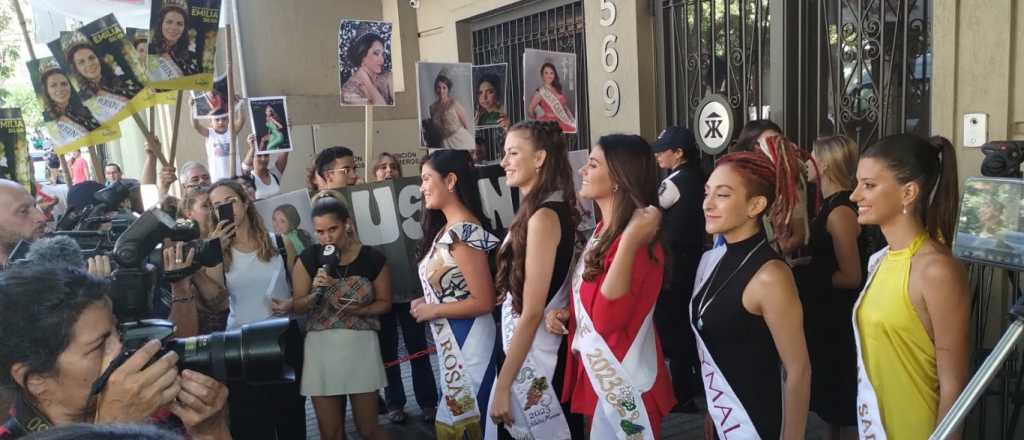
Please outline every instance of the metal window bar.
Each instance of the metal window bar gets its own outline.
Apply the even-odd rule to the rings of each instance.
[[[578,133],[565,135],[569,151],[588,149],[590,144],[589,127],[589,105],[587,91],[587,67],[583,3],[579,0],[524,16],[511,18],[503,22],[472,30],[472,62],[478,65],[500,63],[508,63],[508,74],[506,100],[510,122],[514,123],[525,119],[522,61],[524,51],[529,48],[574,53],[577,58],[577,107]],[[476,137],[484,144],[483,161],[501,160],[505,132],[499,128],[477,130]],[[508,11],[510,16],[516,11]]]

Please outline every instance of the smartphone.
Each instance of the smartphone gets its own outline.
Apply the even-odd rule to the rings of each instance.
[[[233,208],[233,203],[224,203],[216,207],[218,220],[220,221],[227,220],[231,223],[234,223]]]

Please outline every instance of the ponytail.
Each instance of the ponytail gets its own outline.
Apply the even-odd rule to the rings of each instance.
[[[914,203],[914,214],[918,216],[930,237],[947,245],[951,242],[958,213],[958,189],[959,181],[954,147],[947,139],[938,136],[928,139],[910,134],[899,134],[883,138],[863,152],[862,158],[873,158],[881,161],[893,173],[900,184],[915,182],[919,183],[919,194]]]
[[[931,189],[930,199],[924,210],[926,229],[932,237],[939,238],[945,243],[951,243],[957,222],[959,205],[959,182],[955,149],[949,140],[941,136],[932,136],[929,141],[938,154],[939,164],[939,173],[936,181]]]

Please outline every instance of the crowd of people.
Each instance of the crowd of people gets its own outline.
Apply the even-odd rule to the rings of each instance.
[[[349,207],[337,190],[358,183],[354,153],[341,145],[320,151],[308,172],[315,238],[295,230],[299,214],[282,208],[267,226],[253,202],[279,193],[289,154],[257,155],[254,137],[235,177],[220,145],[241,127],[222,118],[195,128],[205,135],[211,163],[192,162],[155,172],[154,145],[142,180],[160,184],[163,194],[178,181],[181,197],[163,199],[161,208],[198,224],[202,238],[220,240],[224,262],[183,277],[158,279],[152,317],[174,321],[178,338],[225,330],[276,317],[292,317],[304,327],[301,358],[289,359],[299,372],[297,383],[278,385],[221,384],[195,371],[177,371],[175,354],[160,354],[156,343],[147,344],[115,371],[102,394],[88,389],[120,348],[102,260],[73,267],[8,263],[15,244],[41,238],[47,221],[31,196],[13,182],[0,181],[0,324],[0,384],[13,391],[11,417],[0,429],[0,438],[18,438],[46,426],[84,433],[78,423],[154,423],[194,438],[306,438],[305,398],[311,398],[321,438],[342,439],[349,401],[358,433],[366,439],[386,438],[377,414],[402,424],[408,417],[398,352],[400,332],[408,353],[422,352],[433,341],[438,372],[424,356],[410,361],[416,401],[440,439],[657,439],[669,412],[700,413],[703,395],[706,438],[804,438],[809,411],[830,424],[830,438],[926,438],[968,380],[968,302],[966,274],[949,252],[958,198],[955,153],[947,140],[895,134],[865,147],[842,135],[823,137],[802,150],[769,121],[752,121],[707,174],[692,130],[668,127],[653,144],[634,134],[611,134],[597,139],[583,168],[572,170],[560,122],[523,121],[507,128],[501,162],[509,186],[518,189],[519,207],[503,238],[484,214],[472,154],[459,150],[433,150],[420,162],[422,239],[414,252],[422,291],[402,293],[391,287],[395,261],[360,241]],[[190,266],[196,255],[169,241],[163,245],[165,274]],[[596,229],[580,237],[578,199],[592,200],[601,214]],[[373,166],[376,181],[402,177],[400,161],[384,152]],[[109,427],[110,438],[131,431],[140,438],[163,438],[145,428]],[[121,167],[109,164],[106,179],[121,180]],[[583,177],[577,190],[573,172]]]

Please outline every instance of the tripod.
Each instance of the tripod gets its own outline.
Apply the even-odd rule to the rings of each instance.
[[[994,378],[1024,333],[1024,295],[1016,301],[1009,311],[1011,322],[1008,328],[979,369],[932,434],[929,440],[945,440],[961,425],[974,405]],[[1011,425],[1015,428],[1017,418],[1016,414]]]

